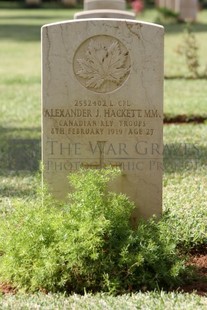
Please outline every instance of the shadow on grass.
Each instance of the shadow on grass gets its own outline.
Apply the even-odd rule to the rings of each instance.
[[[51,17],[50,15],[51,21],[48,20],[48,16],[31,16],[25,17],[18,17],[21,19],[32,19],[37,20],[38,18],[39,24],[40,25],[34,25],[30,23],[26,24],[18,24],[20,23],[14,24],[5,24],[1,23],[0,28],[0,39],[4,39],[16,41],[40,41],[41,35],[41,27],[46,24],[54,22],[53,16]],[[56,22],[60,22],[59,21],[64,19],[61,15],[61,19],[56,18]],[[65,19],[65,21],[70,20],[67,15]]]
[[[41,25],[23,25],[15,24],[11,25],[1,24],[0,33],[0,39],[4,39],[16,41],[40,41],[41,33]]]
[[[187,23],[165,23],[160,23],[165,27],[165,31],[167,34],[172,33],[183,33],[184,29],[186,29],[187,25]],[[206,32],[207,30],[207,23],[201,23],[197,22],[197,23],[191,25],[192,30],[194,33],[201,32]]]
[[[34,171],[38,170],[41,158],[41,142],[39,137],[40,133],[40,128],[0,128],[0,169],[3,170],[18,171],[25,170]]]
[[[22,188],[22,186],[18,186],[12,185],[11,184],[2,188],[2,186],[0,192],[1,197],[13,197],[20,198],[27,197],[31,197],[32,190],[30,189],[32,188]]]
[[[40,5],[30,5],[26,4],[24,0],[14,1],[4,1],[0,0],[0,9],[14,10],[23,9],[31,11],[31,10],[35,9],[40,10],[38,9],[45,10],[43,9],[49,10],[67,9],[69,10],[74,9],[79,9],[83,10],[83,4],[81,3],[77,3],[75,6],[71,5],[72,6],[66,5],[66,6],[60,1],[53,1],[53,0],[46,2],[41,1]]]
[[[27,16],[27,15],[22,16],[22,15],[1,16],[1,20],[7,20],[5,21],[11,20],[11,23],[14,20],[32,20],[32,18],[35,22],[35,20],[39,20],[39,21],[43,20],[43,22],[48,21],[49,19],[53,20],[57,19],[57,15],[40,15],[36,14],[32,15],[31,14]],[[68,14],[64,15],[66,16],[62,15],[61,14],[61,18],[65,18],[67,21],[68,17]],[[3,26],[7,26],[9,24],[7,24]]]
[[[182,173],[186,171],[188,171],[192,173],[192,174],[201,168],[207,168],[207,146],[199,145],[191,143],[173,143],[169,144],[165,144],[164,146],[163,159],[163,169],[164,173],[168,174],[175,173]]]

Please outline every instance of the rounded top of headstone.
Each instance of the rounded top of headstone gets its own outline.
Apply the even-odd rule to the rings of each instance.
[[[126,5],[125,0],[90,0],[85,0],[84,3],[84,10],[94,10],[105,9],[120,10],[124,10],[126,9]]]

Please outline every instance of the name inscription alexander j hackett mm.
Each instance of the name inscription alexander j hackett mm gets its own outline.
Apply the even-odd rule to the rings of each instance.
[[[157,110],[149,109],[141,110],[143,109],[121,108],[114,109],[112,108],[93,109],[87,108],[78,108],[74,108],[66,109],[45,109],[43,113],[44,117],[52,120],[51,127],[51,134],[63,134],[98,135],[102,135],[106,133],[111,135],[116,134],[118,135],[124,132],[130,135],[154,135],[154,128],[147,125],[147,119],[160,118],[160,116]]]

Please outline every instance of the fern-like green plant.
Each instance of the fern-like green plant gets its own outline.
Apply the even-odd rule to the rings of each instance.
[[[70,194],[67,202],[61,203],[53,200],[51,196],[44,194],[44,202],[42,206],[42,196],[38,197],[35,201],[15,204],[12,209],[0,214],[0,281],[4,281],[24,290],[31,291],[43,290],[55,292],[60,291],[82,293],[86,290],[92,292],[103,291],[113,293],[120,293],[139,290],[154,289],[158,287],[170,287],[178,282],[183,272],[184,265],[177,252],[176,244],[171,236],[170,230],[161,219],[158,223],[155,219],[144,222],[140,221],[136,229],[132,230],[130,218],[134,205],[125,195],[110,192],[107,187],[110,180],[121,175],[119,170],[106,169],[108,170],[81,170],[70,176],[70,182],[74,188],[74,192]]]
[[[203,72],[202,73],[200,69],[199,54],[199,48],[197,40],[192,28],[189,24],[187,24],[184,30],[183,41],[178,47],[177,49],[177,53],[181,55],[185,58],[186,65],[188,70],[188,73],[189,77],[194,79],[199,78],[203,78],[207,77],[207,65]]]

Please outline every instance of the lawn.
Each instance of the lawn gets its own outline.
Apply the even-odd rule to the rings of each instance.
[[[6,9],[6,2],[0,2],[0,90],[1,94],[0,115],[0,208],[9,208],[19,201],[29,201],[35,197],[35,186],[39,182],[38,169],[40,157],[40,130],[41,126],[40,113],[41,89],[41,61],[40,30],[42,25],[49,23],[71,19],[77,10],[72,10],[60,8],[26,9],[22,8]],[[206,231],[206,217],[207,178],[206,174],[207,158],[207,123],[201,124],[169,124],[164,126],[164,163],[163,202],[164,210],[170,210],[186,221],[186,229],[180,229],[181,239],[185,237],[194,240],[204,238],[200,235]],[[0,296],[0,308],[5,309],[145,309],[207,309],[207,298],[198,296],[194,294],[166,293],[162,292],[158,293],[143,293],[113,297],[102,295],[95,296],[88,294],[82,297],[75,295],[67,298],[62,295],[27,295],[23,294]],[[164,114],[175,118],[180,115],[185,115],[186,117],[201,116],[207,119],[207,86],[206,79],[184,79],[188,72],[184,58],[177,53],[178,46],[183,43],[183,32],[185,25],[172,22],[165,22],[165,71]],[[206,54],[207,46],[206,34],[207,30],[207,10],[199,12],[198,22],[192,26],[198,45],[199,62],[202,70],[207,64]],[[156,10],[147,10],[139,19],[150,22],[156,21],[158,16]]]
[[[104,309],[111,310],[109,309],[120,310],[137,310],[135,309],[146,310],[150,309],[153,310],[180,310],[184,309],[193,310],[199,310],[206,309],[207,305],[207,301],[205,299],[193,294],[185,294],[171,293],[167,294],[163,292],[157,293],[152,292],[144,294],[140,293],[134,294],[132,296],[126,295],[115,297],[104,295],[93,295],[87,294],[84,296],[75,295],[70,297],[65,297],[62,295],[56,295],[48,294],[50,295],[39,294],[31,295],[19,294],[15,296],[9,295],[3,298],[0,297],[0,304],[3,309],[25,309],[23,310],[36,309],[52,310],[56,309],[63,310],[69,309],[82,310],[100,310]]]

